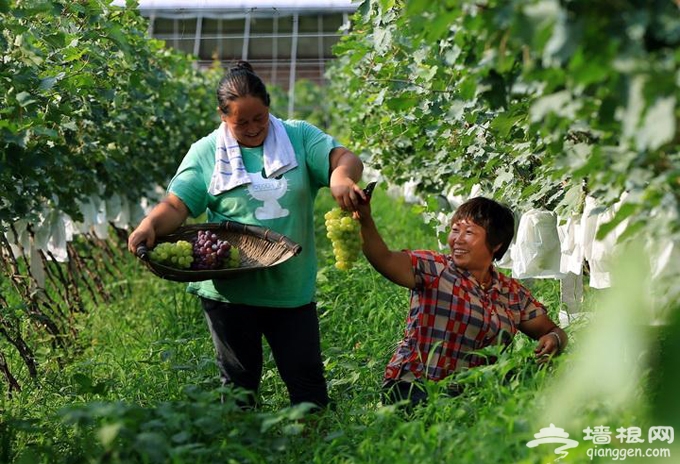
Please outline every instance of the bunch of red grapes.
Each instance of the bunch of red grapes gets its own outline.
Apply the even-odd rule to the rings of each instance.
[[[206,230],[200,230],[192,241],[193,245],[193,255],[194,259],[190,267],[195,270],[209,270],[225,268],[238,267],[240,261],[238,248],[231,245],[228,241],[220,239],[216,234]]]

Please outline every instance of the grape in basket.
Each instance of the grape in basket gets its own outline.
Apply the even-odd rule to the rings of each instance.
[[[149,258],[153,261],[165,265],[181,269],[189,269],[194,261],[192,244],[187,241],[181,240],[176,242],[166,242],[158,244],[156,247],[149,252]]]
[[[239,253],[238,248],[232,245],[226,240],[220,239],[216,234],[206,230],[200,230],[192,241],[193,243],[193,262],[190,268],[198,270],[211,270],[216,269],[238,267],[239,263]]]

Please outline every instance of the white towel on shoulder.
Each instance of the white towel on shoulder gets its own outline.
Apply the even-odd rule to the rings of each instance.
[[[250,183],[251,179],[244,166],[240,148],[238,143],[229,130],[227,124],[222,122],[218,132],[215,159],[215,166],[208,192],[214,196],[244,184]],[[268,133],[263,145],[263,161],[266,178],[276,177],[298,166],[292,145],[281,120],[270,114]]]

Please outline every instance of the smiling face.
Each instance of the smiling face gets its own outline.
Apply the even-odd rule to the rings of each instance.
[[[469,219],[463,219],[453,223],[447,240],[451,250],[451,255],[456,266],[474,273],[481,272],[486,272],[492,264],[494,251],[488,247],[486,230]]]
[[[227,125],[229,129],[236,139],[238,143],[246,147],[257,147],[263,144],[268,132],[269,124],[269,109],[260,98],[249,95],[235,99],[229,103],[229,114],[222,114],[221,118]]]

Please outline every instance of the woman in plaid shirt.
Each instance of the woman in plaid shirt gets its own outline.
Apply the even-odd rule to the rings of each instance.
[[[464,369],[484,364],[485,358],[472,353],[494,343],[509,344],[518,330],[539,341],[534,352],[541,362],[560,352],[567,345],[567,335],[547,315],[545,307],[519,282],[497,271],[492,261],[501,259],[511,243],[514,233],[514,216],[508,208],[490,199],[478,197],[463,203],[454,214],[448,239],[450,254],[424,250],[391,251],[378,232],[368,203],[358,207],[364,254],[375,269],[392,282],[410,289],[410,307],[404,335],[386,368],[383,385],[393,401],[409,397],[412,403],[417,403],[427,398],[422,388],[413,388],[422,379],[437,381]]]

